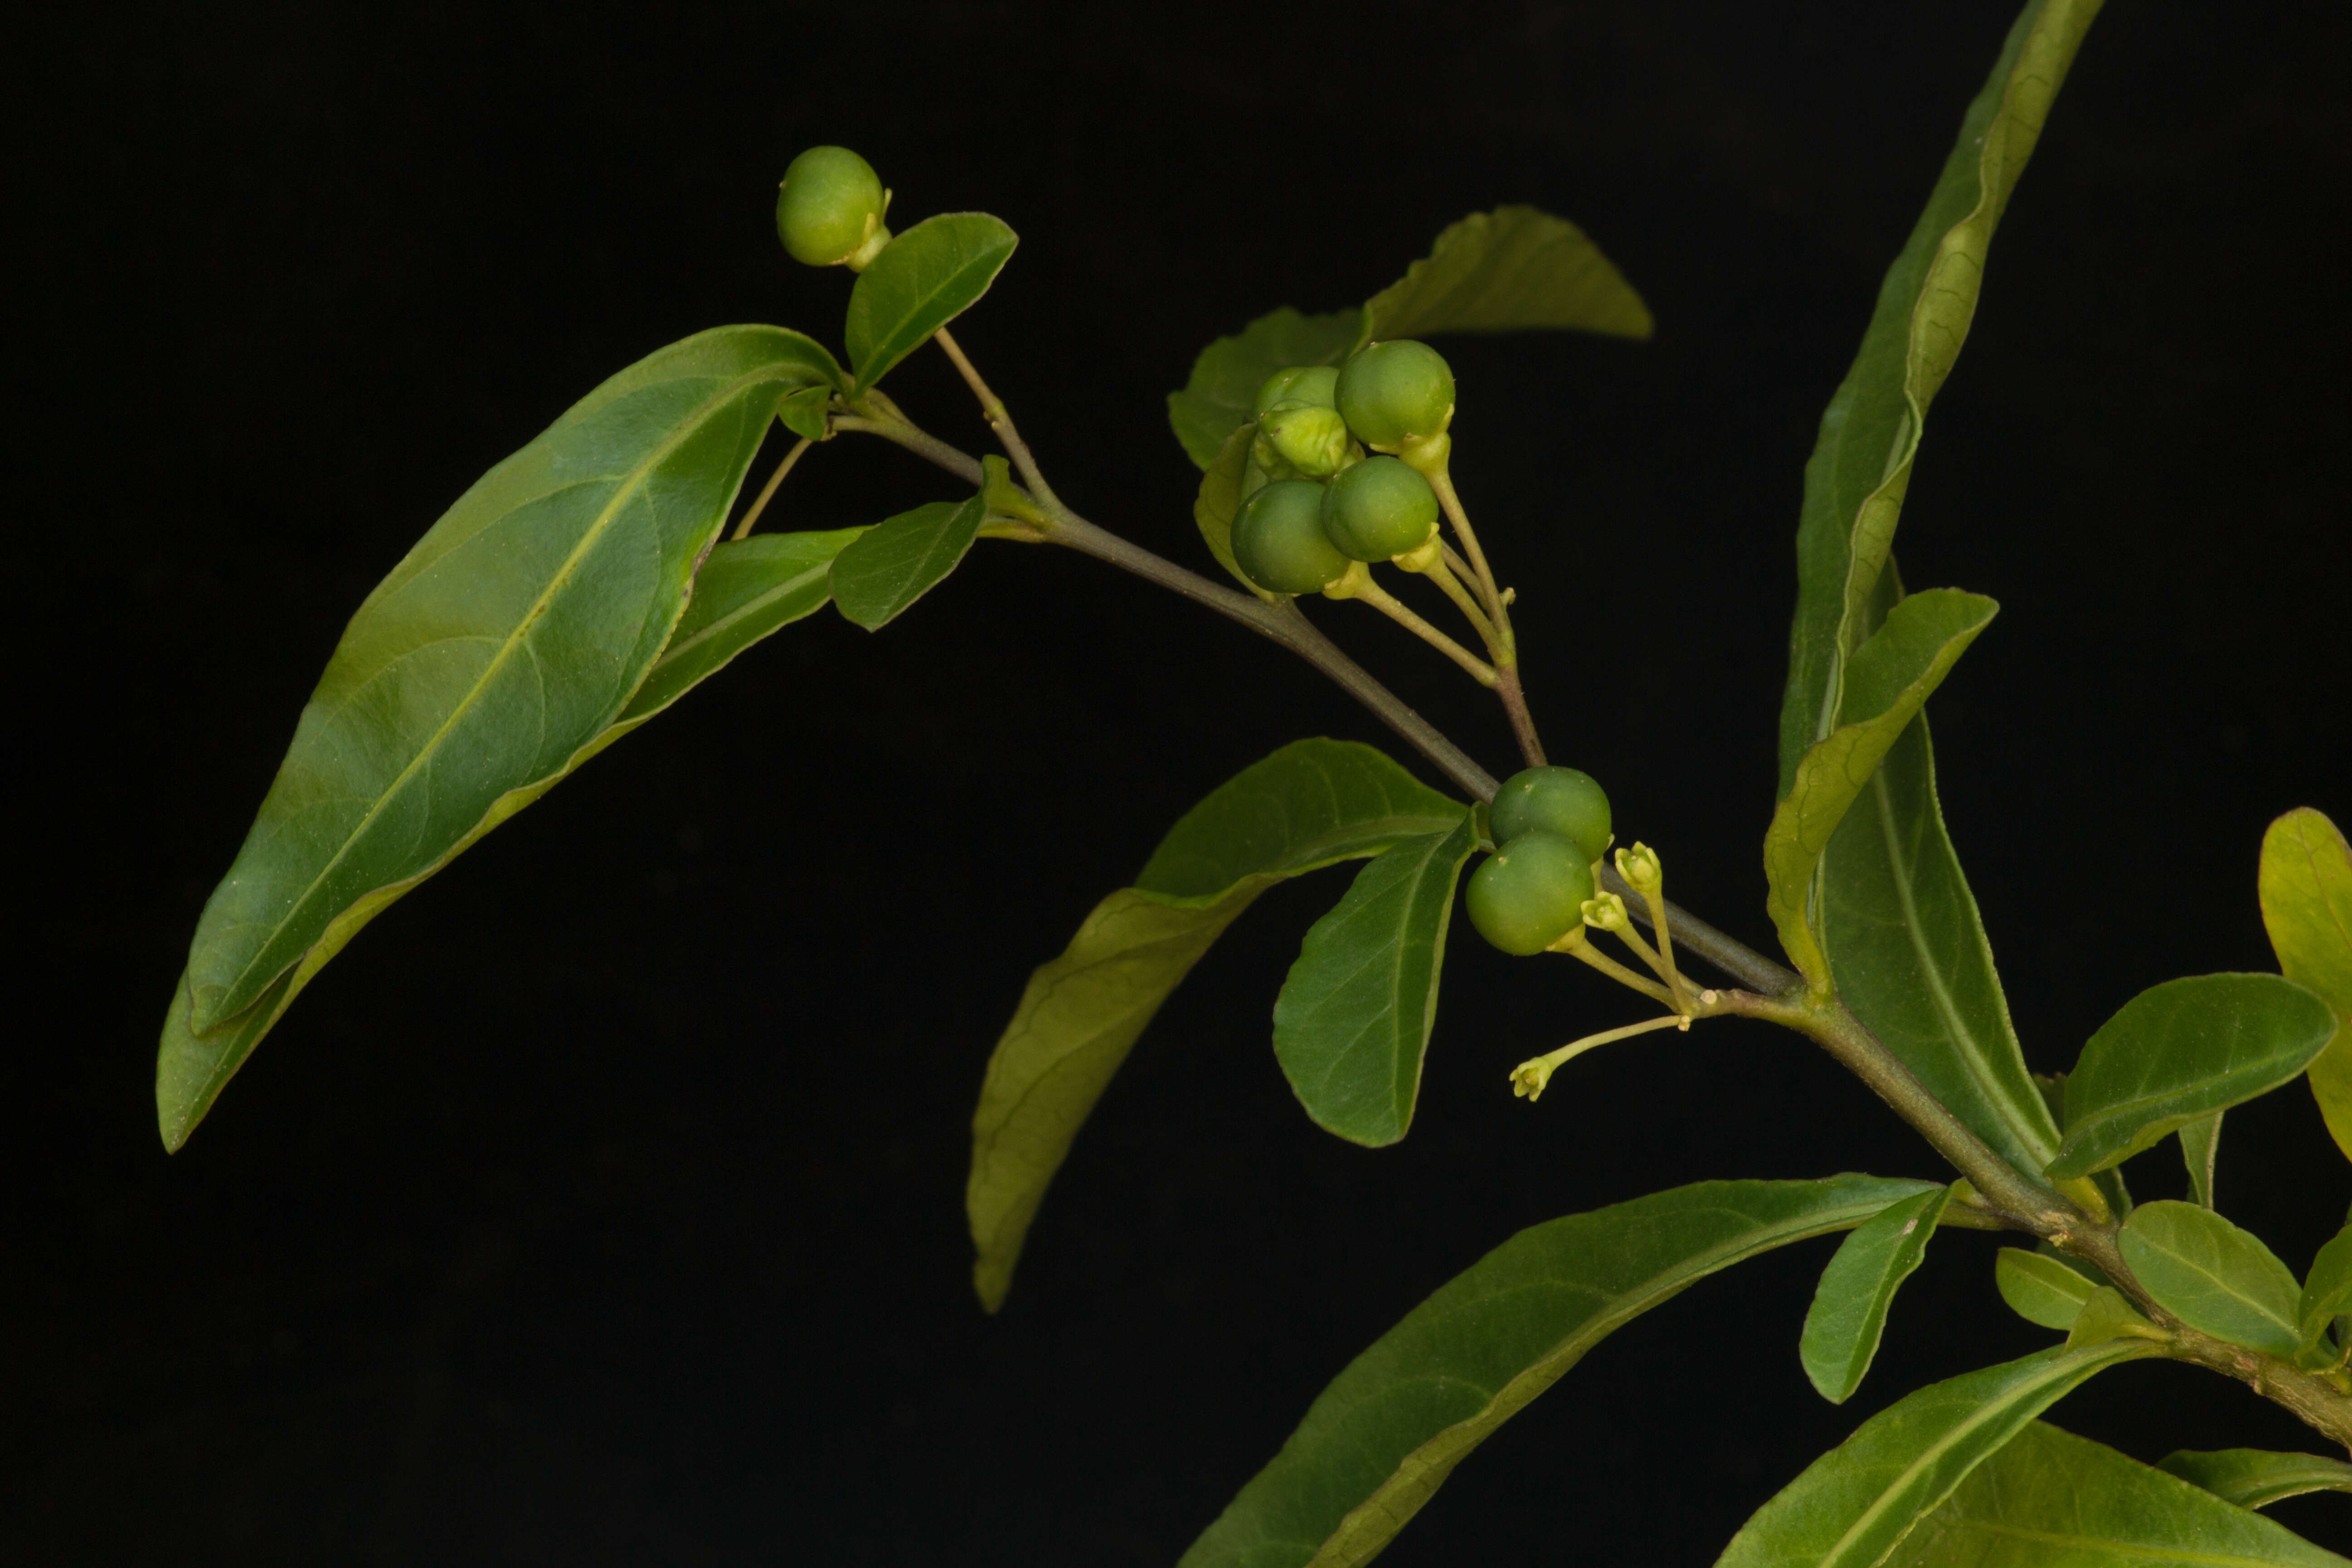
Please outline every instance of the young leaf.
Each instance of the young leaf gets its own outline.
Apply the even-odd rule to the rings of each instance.
[[[2178,1134],[2194,1200],[2207,1208],[2216,1207],[2213,1194],[2223,1112],[2218,1111],[2181,1126]]]
[[[1240,334],[1215,339],[1197,358],[1184,389],[1167,395],[1171,422],[1176,437],[1196,465],[1205,470],[1214,463],[1234,430],[1255,417],[1255,400],[1259,388],[1276,371],[1290,367],[1338,364],[1363,338],[1364,311],[1357,308],[1312,317],[1285,306],[1250,322]]]
[[[608,381],[461,497],[359,608],[302,716],[288,756],[236,863],[208,904],[190,952],[187,1007],[166,1026],[184,1045],[221,1032],[320,950],[337,948],[370,917],[514,809],[561,775],[632,697],[681,614],[692,567],[720,525],[781,395],[823,377],[830,357],[806,338],[772,327],[717,328],[659,352]]]
[[[2158,1563],[2241,1568],[2346,1568],[2346,1561],[2211,1493],[2098,1444],[2036,1421],[1981,1466],[1887,1558],[1887,1568],[2155,1568]]]
[[[831,593],[841,614],[870,632],[880,629],[956,569],[973,542],[986,513],[984,497],[977,493],[961,503],[930,502],[877,523],[839,553],[830,570]]]
[[[2305,1349],[2315,1346],[2336,1318],[2352,1312],[2352,1226],[2348,1226],[2319,1249],[2298,1297],[2296,1314],[2300,1336]]]
[[[2281,977],[2257,973],[2225,973],[2165,982],[2134,997],[2092,1037],[2067,1079],[2065,1136],[2047,1172],[2057,1178],[2080,1176],[2116,1164],[2200,1118],[2263,1094],[2299,1075],[2336,1032],[2336,1017],[2317,995]]]
[[[777,411],[778,419],[796,436],[814,441],[824,439],[827,432],[827,413],[835,390],[832,385],[805,387],[792,393],[780,401]]]
[[[1137,881],[1097,905],[1064,954],[1036,971],[991,1058],[976,1116],[967,1206],[976,1253],[974,1282],[983,1305],[994,1311],[1007,1293],[1027,1229],[1082,1123],[1157,1009],[1218,936],[1267,886],[1342,860],[1376,855],[1402,841],[1452,831],[1467,808],[1420,784],[1391,759],[1370,746],[1318,739],[1294,742],[1248,768],[1202,801],[1170,830]]]
[[[2102,1285],[2095,1288],[2068,1331],[2065,1348],[2074,1350],[2105,1344],[2122,1338],[2161,1342],[2169,1337],[2144,1316],[2123,1293],[2111,1286]]]
[[[2294,1276],[2259,1238],[2210,1211],[2189,1203],[2160,1200],[2136,1207],[2117,1236],[2124,1261],[2150,1296],[2186,1324],[2222,1339],[2282,1357],[2293,1358],[2301,1345],[2298,1311],[2300,1291]]]
[[[2243,1510],[2260,1509],[2283,1499],[2321,1490],[2352,1491],[2352,1463],[2315,1455],[2237,1448],[2214,1451],[2179,1450],[2159,1460],[2156,1468]],[[2323,1560],[2338,1563],[2345,1560],[2329,1555]]]
[[[1608,335],[1648,339],[1654,324],[1645,303],[1594,243],[1576,226],[1530,206],[1514,205],[1465,217],[1441,233],[1429,257],[1412,265],[1403,279],[1373,297],[1365,306],[1366,339],[1414,338],[1452,331],[1496,331],[1535,329],[1581,330]]]
[[[1950,1191],[1938,1189],[1889,1206],[1851,1233],[1824,1268],[1801,1335],[1801,1362],[1815,1390],[1832,1404],[1842,1404],[1855,1391],[1876,1354],[1895,1291],[1917,1268]]]
[[[1853,716],[1842,699],[1846,662],[1864,643],[1867,605],[1887,557],[1928,407],[1955,363],[1971,324],[1992,234],[2032,152],[2070,63],[2098,7],[2098,0],[2033,0],[2021,12],[1986,84],[1963,116],[1958,141],[1905,247],[1888,271],[1855,361],[1825,411],[1806,474],[1798,539],[1799,597],[1780,730],[1780,795],[1795,789],[1801,759]]]
[[[2336,1039],[2307,1068],[2311,1086],[2333,1137],[2347,1157],[2352,1157],[2352,847],[2327,816],[2307,806],[2285,814],[2272,824],[2263,840],[2259,877],[2260,898],[2264,922],[2284,974],[2317,994],[2332,1008],[2340,1026]]]
[[[1938,1190],[1927,1184],[1843,1175],[1819,1182],[1705,1182],[1533,1226],[1512,1237],[1423,1301],[1349,1365],[1318,1396],[1287,1442],[1188,1551],[1180,1568],[1283,1568],[1368,1561],[1399,1532],[1473,1448],[1561,1377],[1610,1332],[1709,1275],[1782,1245],[1854,1226],[1891,1204]]]
[[[1998,612],[1993,601],[1955,590],[1932,590],[1905,597],[1887,613],[1884,623],[1850,661],[1843,722],[1802,757],[1793,784],[1777,806],[1764,846],[1769,891],[1768,905],[1788,954],[1816,987],[1827,991],[1834,982],[1818,936],[1814,887],[1816,868],[1833,832],[1897,739],[1958,658]]]
[[[758,535],[716,545],[696,576],[687,610],[646,680],[601,741],[604,745],[669,707],[688,689],[717,672],[752,644],[823,606],[830,594],[830,570],[837,555],[867,530],[851,528],[834,531]]]
[[[2055,1349],[1962,1375],[1917,1391],[1865,1422],[1843,1443],[1816,1461],[1750,1518],[1717,1561],[1717,1568],[1874,1568],[1974,1470],[2050,1405],[2102,1369],[2158,1351],[2149,1342],[2126,1338],[2088,1347]]]
[[[1240,570],[1231,547],[1232,522],[1243,499],[1242,485],[1257,426],[1254,420],[1236,426],[1204,473],[1196,495],[1193,510],[1196,524],[1213,558],[1239,583],[1264,600],[1275,602],[1283,596],[1256,587]]]
[[[1002,221],[982,212],[937,215],[894,237],[856,279],[847,309],[844,340],[859,391],[872,387],[890,369],[983,296],[1017,246],[1017,236]]]
[[[1338,905],[1310,928],[1275,1005],[1275,1052],[1295,1092],[1316,1124],[1353,1142],[1377,1147],[1398,1142],[1408,1130],[1417,1099],[1422,1064],[1434,1023],[1441,973],[1456,881],[1479,837],[1467,815],[1450,832],[1428,834],[1393,845],[1360,872]]]
[[[2063,1331],[2070,1331],[2097,1286],[2095,1281],[2062,1260],[2016,1247],[2001,1247],[1996,1257],[1996,1285],[2004,1301],[2021,1317],[2041,1326]]]

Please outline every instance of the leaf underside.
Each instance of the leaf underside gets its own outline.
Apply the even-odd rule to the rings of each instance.
[[[2214,1451],[2179,1450],[2160,1460],[2157,1468],[2242,1509],[2258,1509],[2286,1498],[2322,1490],[2352,1491],[2352,1463],[2315,1455],[2238,1448]]]
[[[1842,1404],[1855,1391],[1875,1356],[1895,1293],[1919,1265],[1949,1192],[1939,1189],[1889,1206],[1849,1235],[1823,1272],[1800,1336],[1801,1362],[1816,1391],[1833,1404]]]
[[[842,616],[868,631],[877,631],[894,619],[958,568],[975,540],[986,512],[984,496],[977,493],[960,503],[932,502],[895,516],[866,531],[836,556],[830,572],[831,594]]]

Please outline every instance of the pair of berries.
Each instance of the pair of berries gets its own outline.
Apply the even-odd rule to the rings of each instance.
[[[1260,439],[1271,456],[1306,478],[1276,479],[1252,493],[1234,515],[1231,541],[1236,562],[1252,583],[1273,593],[1305,594],[1326,588],[1348,573],[1352,563],[1385,561],[1417,550],[1434,536],[1440,507],[1434,492],[1417,468],[1395,456],[1361,457],[1352,441],[1389,454],[1443,435],[1452,416],[1455,386],[1444,357],[1419,342],[1399,340],[1370,345],[1339,367],[1295,367],[1280,371],[1261,388],[1256,400]]]
[[[1499,849],[1471,876],[1466,900],[1471,922],[1490,943],[1507,953],[1523,956],[1544,952],[1582,924],[1582,905],[1596,895],[1591,868],[1612,841],[1612,813],[1606,794],[1592,777],[1571,767],[1542,766],[1522,771],[1501,784],[1489,809],[1489,828]]]

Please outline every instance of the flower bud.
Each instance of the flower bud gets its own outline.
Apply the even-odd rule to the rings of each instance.
[[[1381,561],[1413,551],[1434,535],[1440,506],[1427,480],[1399,458],[1377,456],[1346,468],[1330,482],[1324,498],[1324,527],[1332,543],[1353,560]]]
[[[1260,437],[1303,477],[1327,478],[1345,465],[1350,442],[1346,424],[1335,409],[1294,399],[1276,403],[1259,418]]]
[[[1424,344],[1409,339],[1372,344],[1350,359],[1339,372],[1335,389],[1336,405],[1354,434],[1373,450],[1388,452],[1444,434],[1450,423],[1454,405],[1454,381],[1443,356]]]
[[[1261,386],[1255,400],[1255,412],[1262,416],[1280,402],[1296,401],[1324,407],[1335,407],[1335,389],[1339,371],[1330,366],[1297,366],[1278,371]]]
[[[789,165],[778,195],[776,226],[783,247],[793,258],[806,264],[823,266],[850,262],[880,234],[887,196],[872,167],[854,151],[837,146],[816,146],[801,153]]]

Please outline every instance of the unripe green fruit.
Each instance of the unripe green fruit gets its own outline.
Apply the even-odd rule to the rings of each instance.
[[[1588,862],[1600,859],[1609,843],[1612,828],[1611,805],[1601,786],[1588,773],[1565,766],[1541,766],[1524,770],[1502,783],[1490,806],[1490,826],[1495,841],[1505,844],[1531,830],[1546,830],[1571,839]]]
[[[1351,563],[1326,537],[1320,519],[1324,486],[1312,480],[1287,479],[1270,482],[1249,496],[1234,517],[1230,542],[1237,563],[1250,582],[1270,592],[1298,594],[1318,592],[1344,574]]]
[[[1335,392],[1339,371],[1331,366],[1289,367],[1277,372],[1260,387],[1255,401],[1255,412],[1262,416],[1281,402],[1293,400],[1328,408],[1336,406]]]
[[[1337,472],[1345,464],[1350,439],[1345,423],[1334,408],[1287,399],[1274,405],[1260,417],[1260,434],[1278,455],[1303,475],[1322,479]]]
[[[803,152],[788,165],[776,205],[777,231],[785,249],[793,258],[812,266],[840,264],[858,251],[881,221],[887,195],[874,169],[854,151],[835,146],[817,146]]]
[[[1376,343],[1352,357],[1340,370],[1335,390],[1336,405],[1357,437],[1375,450],[1393,451],[1412,441],[1443,434],[1450,424],[1456,394],[1453,375],[1444,357],[1423,343],[1407,339]]]
[[[1392,457],[1374,457],[1346,468],[1332,480],[1324,498],[1324,527],[1332,543],[1352,559],[1368,562],[1384,561],[1418,548],[1434,534],[1440,505],[1427,480],[1403,461]]]
[[[1467,889],[1467,908],[1473,925],[1490,943],[1507,953],[1523,956],[1542,952],[1581,923],[1581,905],[1595,894],[1589,864],[1576,844],[1562,835],[1539,829],[1514,837],[1474,872]]]

